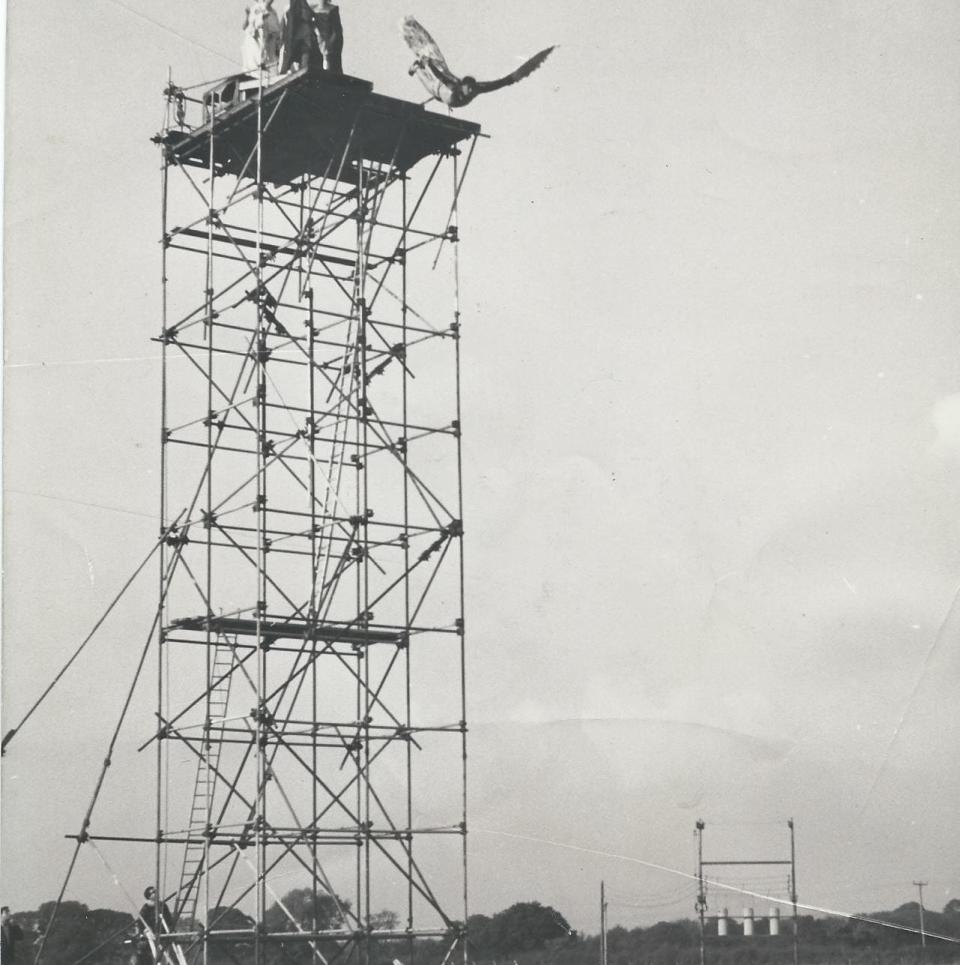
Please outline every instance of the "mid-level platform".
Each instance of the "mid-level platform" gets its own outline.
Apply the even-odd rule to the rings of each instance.
[[[479,124],[424,109],[422,105],[375,93],[370,82],[354,77],[297,70],[262,88],[261,121],[264,133],[261,146],[263,181],[274,184],[288,183],[305,174],[355,184],[360,160],[394,167],[403,173],[427,156],[449,152],[461,141],[481,134]],[[260,85],[241,74],[209,90],[204,98],[206,120],[202,125],[187,129],[170,129],[159,137],[171,162],[192,166],[209,167],[212,149],[216,173],[255,178]]]
[[[398,644],[403,640],[403,635],[399,632],[359,628],[327,623],[309,623],[303,620],[264,620],[259,623],[253,619],[217,616],[209,619],[209,631],[219,634],[242,636],[255,636],[259,630],[262,637],[267,640],[290,639],[369,645],[381,643]],[[171,629],[198,631],[206,631],[208,624],[207,618],[198,616],[176,620],[171,625]]]

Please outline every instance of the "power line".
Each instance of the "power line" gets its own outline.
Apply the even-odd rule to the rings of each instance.
[[[699,881],[698,875],[668,866],[636,857],[518,833],[495,829],[481,828],[474,826],[472,832],[483,833],[541,844],[590,855],[623,861],[671,874],[693,881]],[[797,902],[797,907],[810,912],[867,923],[913,934],[920,934],[918,929],[869,916],[841,911],[820,906]],[[703,880],[711,886],[776,904],[791,905],[789,900],[734,886],[710,879]],[[930,936],[942,941],[960,945],[960,937],[927,932]]]

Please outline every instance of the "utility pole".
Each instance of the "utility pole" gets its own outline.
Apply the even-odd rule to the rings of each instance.
[[[922,881],[914,881],[913,884],[918,888],[919,894],[919,904],[920,930],[922,947],[926,948],[926,940],[924,920],[923,887],[927,886],[928,882]]]
[[[705,823],[698,819],[695,826],[695,833],[697,837],[697,849],[698,859],[697,868],[698,892],[695,906],[699,916],[699,959],[700,965],[705,965],[705,913],[707,909],[703,867],[703,834]]]
[[[607,903],[605,897],[605,884],[601,880],[600,899],[601,933],[600,940],[600,965],[608,965],[607,938]]]
[[[799,965],[799,926],[796,881],[796,863],[795,832],[793,819],[791,818],[787,821],[790,834],[790,865],[791,869],[790,878],[790,897],[792,905],[793,923],[793,959],[794,965]]]

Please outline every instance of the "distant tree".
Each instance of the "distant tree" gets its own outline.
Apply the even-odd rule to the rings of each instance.
[[[251,930],[255,923],[253,918],[232,906],[217,906],[209,912],[206,928],[212,932],[221,931],[234,931]]]
[[[483,914],[475,914],[470,916],[467,920],[468,927],[471,933],[482,934],[489,926],[492,919],[488,916]]]
[[[534,901],[518,903],[490,917],[475,915],[468,919],[468,934],[478,957],[496,957],[541,949],[551,940],[570,935],[572,930],[564,917],[554,909]]]
[[[73,901],[64,901],[54,915],[56,902],[48,902],[41,905],[36,920],[41,935],[45,935],[43,942],[43,965],[70,965],[87,956],[100,965],[120,965],[128,960],[131,954],[131,945],[123,943],[131,933],[134,921],[131,915],[107,909],[90,910],[86,905]]]
[[[314,893],[311,887],[292,889],[264,912],[264,927],[268,933],[290,933],[291,939],[280,942],[280,959],[290,965],[303,965],[317,961],[316,953],[328,961],[336,957],[338,950],[334,940],[316,940],[292,937],[301,933],[332,931],[351,928],[352,924],[347,915],[350,908],[349,901],[321,892]]]
[[[675,921],[671,922],[659,922],[644,931],[643,937],[645,947],[683,947],[692,945],[697,939],[692,922],[684,921]]]
[[[948,936],[960,937],[960,899],[952,899],[941,912],[926,910],[927,947],[921,950],[918,933],[918,904],[910,901],[895,910],[864,915],[875,922],[853,918],[800,916],[800,948],[803,965],[960,965],[956,946]],[[488,965],[594,965],[599,959],[598,936],[578,937],[554,908],[526,901],[491,916],[477,914],[469,919],[470,959]],[[106,909],[91,910],[79,902],[64,902],[49,932],[42,965],[124,965],[130,965],[134,946],[123,941],[132,933],[133,916]],[[318,965],[316,952],[332,965],[344,965],[342,939],[308,940],[298,934],[298,928],[336,930],[345,925],[352,930],[353,918],[339,912],[336,901],[326,895],[314,900],[311,888],[291,891],[282,899],[294,922],[276,902],[267,910],[265,929],[281,936],[269,950],[270,965]],[[615,925],[607,933],[610,965],[699,965],[698,928],[694,920],[678,920],[628,930]],[[210,944],[183,945],[189,965],[253,965],[254,920],[235,907],[214,908],[206,922]],[[781,937],[729,935],[725,940],[708,935],[707,958],[709,965],[792,965],[792,938],[787,927]],[[436,939],[383,938],[372,941],[362,965],[391,965],[396,959],[408,965],[449,965],[451,941],[460,931],[454,922],[447,937]],[[14,917],[27,933],[50,925],[54,903],[48,902],[35,912],[21,911]],[[385,909],[370,917],[374,931],[398,931],[402,926],[397,914]],[[30,965],[32,957],[28,936],[23,947],[22,965]]]
[[[291,891],[284,895],[281,903],[275,903],[268,908],[264,915],[264,924],[269,932],[306,932],[332,930],[348,926],[342,911],[349,910],[350,902],[319,891],[315,896],[312,888],[302,887]]]
[[[370,922],[371,928],[378,931],[394,931],[398,929],[399,925],[399,917],[395,912],[385,909],[371,915]]]

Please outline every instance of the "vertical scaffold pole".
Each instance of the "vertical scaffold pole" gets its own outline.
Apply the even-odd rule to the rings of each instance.
[[[461,337],[459,198],[460,181],[459,174],[459,148],[453,150],[450,232],[452,243],[454,297],[452,331],[455,354],[455,413],[454,434],[456,442],[457,482],[457,518],[462,532],[464,517],[462,430]],[[465,567],[462,535],[459,541],[458,605],[459,615],[457,626],[459,636],[461,767],[462,790],[461,813],[463,904],[462,918],[464,930],[461,953],[464,965],[468,964],[468,935],[466,931],[469,914],[468,885],[468,813],[466,669],[465,584]]]
[[[168,322],[167,285],[167,254],[169,170],[167,160],[163,157],[161,167],[161,382],[160,484],[159,503],[160,517],[159,580],[157,604],[157,711],[162,714],[164,706],[164,666],[165,652],[163,626],[165,581],[164,577],[167,560],[165,530],[167,517],[166,496],[166,426],[167,400],[166,396],[167,346],[164,336]],[[163,763],[164,742],[157,740],[155,749],[156,793],[155,820],[157,840],[165,823],[162,809],[163,793],[166,784]],[[161,853],[158,847],[155,852],[154,883],[158,895],[162,895],[161,884]],[[172,78],[169,72],[166,93],[166,124],[171,124],[172,92]]]
[[[407,830],[413,826],[413,755],[411,703],[412,685],[411,648],[410,644],[411,616],[410,490],[408,448],[406,438],[402,436],[397,442],[402,470],[402,519],[401,542],[404,569],[403,590],[404,654],[403,658],[404,678],[404,759],[406,778],[405,812]],[[401,330],[404,362],[407,356],[409,345],[408,274],[408,223],[409,211],[407,178],[403,177],[401,183],[401,232],[396,251],[401,258]],[[408,831],[406,865],[407,876],[406,891],[406,929],[412,933],[414,918],[414,853],[413,836]],[[401,421],[404,426],[409,422],[410,374],[405,363],[401,375]],[[414,943],[412,934],[407,943],[407,958],[413,963]]]
[[[213,809],[214,787],[211,765],[213,746],[211,684],[213,675],[215,636],[212,628],[214,589],[213,515],[214,511],[214,418],[215,352],[216,328],[214,314],[214,231],[216,216],[216,141],[215,126],[216,106],[211,104],[211,120],[209,136],[207,177],[208,187],[206,225],[207,229],[204,304],[204,330],[206,337],[206,456],[204,472],[205,538],[205,576],[204,677],[205,683],[204,706],[204,732],[197,778],[206,782],[194,791],[204,791],[204,833],[213,828],[215,822]],[[204,920],[209,922],[211,903],[211,880],[209,872],[212,861],[212,840],[209,833],[205,833],[201,861],[202,880],[196,883],[198,906],[202,884],[202,904]],[[203,963],[209,965],[210,955],[209,942],[205,934],[202,947]],[[197,832],[192,826],[189,833]]]
[[[269,726],[267,702],[269,644],[264,625],[269,607],[268,594],[268,501],[267,470],[268,448],[267,365],[269,357],[265,314],[264,265],[264,193],[263,156],[264,120],[263,109],[264,79],[262,65],[258,75],[257,103],[256,186],[257,191],[254,284],[256,311],[257,385],[257,457],[256,461],[257,481],[257,618],[256,645],[258,649],[257,672],[257,694],[256,748],[257,762],[255,834],[256,846],[256,921],[261,924],[265,921],[266,903],[268,788],[270,769],[267,753]],[[255,940],[255,965],[260,965],[265,959],[261,928],[257,928]]]

